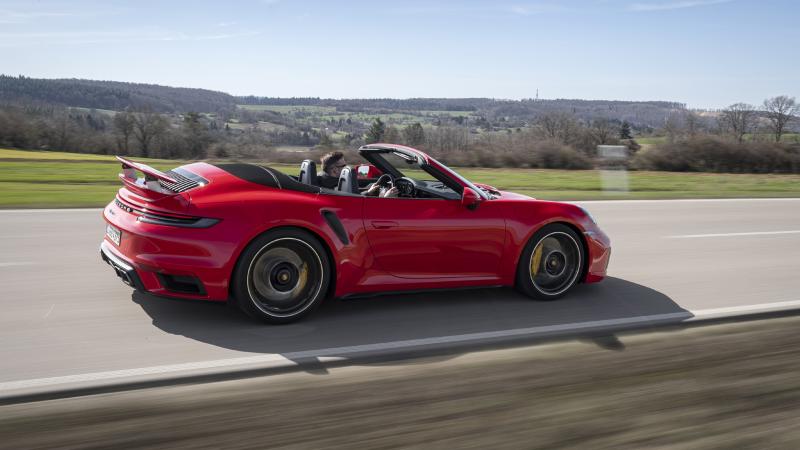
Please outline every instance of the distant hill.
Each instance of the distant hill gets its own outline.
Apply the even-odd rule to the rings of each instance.
[[[635,126],[656,128],[662,126],[671,112],[686,107],[681,103],[658,101],[623,101],[562,99],[548,100],[529,99],[509,100],[484,98],[330,99],[307,97],[280,98],[276,97],[235,96],[222,92],[191,88],[180,88],[149,84],[77,79],[39,79],[20,76],[0,75],[0,104],[16,104],[53,105],[113,110],[117,111],[126,109],[139,110],[147,109],[163,113],[182,113],[190,111],[211,113],[232,112],[238,105],[318,106],[333,107],[341,113],[389,114],[395,112],[440,112],[456,115],[483,117],[493,122],[502,121],[524,125],[533,122],[538,116],[551,112],[567,112],[586,122],[599,118],[620,122],[627,121]]]
[[[637,126],[652,127],[663,126],[665,120],[674,110],[685,109],[686,105],[682,103],[659,101],[622,101],[565,99],[543,100],[536,99],[510,100],[483,98],[441,98],[381,99],[332,99],[310,98],[286,98],[243,96],[236,97],[237,103],[247,105],[323,106],[324,107],[335,107],[338,112],[355,112],[386,113],[404,111],[426,111],[463,112],[469,115],[483,116],[492,121],[502,118],[531,122],[540,115],[552,112],[567,112],[582,120],[589,121],[600,117],[614,121],[627,121]]]
[[[77,79],[39,79],[20,76],[16,77],[0,75],[0,103],[18,103],[51,104],[65,106],[115,110],[122,110],[129,108],[135,110],[150,109],[156,112],[168,113],[193,111],[202,112],[216,112],[233,109],[236,103],[234,97],[226,93],[202,89],[169,87],[161,85]]]

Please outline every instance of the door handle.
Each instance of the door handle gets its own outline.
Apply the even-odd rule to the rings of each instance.
[[[384,229],[393,228],[398,226],[398,223],[393,221],[372,221],[371,224],[373,228],[380,229]]]

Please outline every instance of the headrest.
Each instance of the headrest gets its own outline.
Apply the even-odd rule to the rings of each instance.
[[[350,193],[359,194],[357,174],[350,166],[345,166],[341,171],[338,182],[337,190],[341,192],[345,192]]]
[[[298,178],[300,182],[306,184],[314,186],[320,186],[317,177],[316,165],[314,161],[306,159],[302,162],[300,168],[300,173]]]

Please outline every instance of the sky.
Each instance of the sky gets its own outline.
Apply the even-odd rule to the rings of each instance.
[[[765,98],[780,95],[800,97],[800,0],[716,0],[412,1],[316,1],[307,0],[150,1],[80,0],[68,1],[0,1],[0,73],[41,78],[80,78],[150,83],[218,90],[236,95],[343,98],[482,97],[505,99],[534,98],[564,98],[678,101],[694,108],[720,108],[739,101],[759,105]]]

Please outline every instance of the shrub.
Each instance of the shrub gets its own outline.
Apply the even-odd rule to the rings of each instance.
[[[645,170],[712,172],[724,173],[800,173],[800,149],[796,146],[764,142],[746,142],[741,144],[712,137],[703,137],[679,142],[658,145],[646,151],[638,152],[632,162],[632,167]]]

